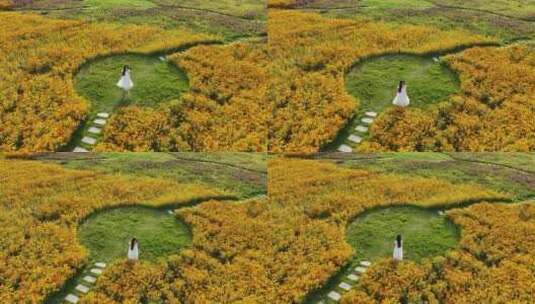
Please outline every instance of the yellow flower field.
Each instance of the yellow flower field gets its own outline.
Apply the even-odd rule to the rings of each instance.
[[[59,289],[84,263],[88,252],[77,241],[76,230],[78,223],[95,211],[116,206],[135,205],[159,206],[186,203],[198,199],[207,199],[225,194],[201,184],[180,184],[163,179],[107,175],[95,172],[65,169],[60,166],[29,161],[0,159],[0,221],[3,225],[0,229],[0,279],[0,303],[40,303],[48,295]]]
[[[422,55],[432,53],[439,53],[469,45],[495,43],[495,39],[462,31],[444,31],[430,27],[411,25],[398,25],[372,21],[327,18],[315,13],[307,13],[298,11],[273,9],[269,13],[268,33],[270,53],[273,57],[273,75],[271,81],[272,90],[268,93],[274,111],[269,132],[269,147],[272,152],[316,152],[324,145],[334,139],[338,132],[348,121],[359,102],[346,92],[344,81],[345,74],[352,65],[369,57],[388,54],[405,53]]]

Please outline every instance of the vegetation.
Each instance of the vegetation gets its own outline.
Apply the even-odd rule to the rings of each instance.
[[[359,108],[379,112],[392,105],[400,79],[406,81],[411,102],[411,107],[424,108],[435,103],[447,100],[449,96],[458,91],[458,81],[455,75],[446,67],[435,62],[429,58],[401,55],[396,56],[387,56],[365,61],[353,69],[346,77],[346,86],[349,93],[357,98],[360,102]]]
[[[273,151],[300,152],[316,152],[325,144],[333,140],[337,133],[346,123],[359,103],[346,92],[343,79],[347,70],[355,63],[370,57],[395,53],[424,54],[435,53],[479,43],[492,43],[495,39],[472,34],[462,31],[444,31],[431,27],[394,24],[361,20],[329,19],[313,13],[306,13],[294,11],[272,10],[269,14],[268,30],[270,50],[273,58],[273,77],[269,96],[273,109],[273,118],[270,124],[269,137],[269,149]]]
[[[357,156],[343,159],[343,166],[355,169],[365,169],[383,173],[392,173],[430,178],[437,178],[458,184],[472,182],[482,185],[486,188],[501,192],[506,192],[512,194],[514,200],[519,201],[525,200],[535,196],[533,189],[535,177],[529,170],[534,167],[532,154],[526,153],[454,153],[447,154],[437,153],[387,153],[385,154],[375,154],[371,157],[361,158]]]
[[[2,280],[0,287],[0,299],[6,303],[29,302],[40,302],[49,294],[59,289],[87,260],[87,251],[77,242],[76,231],[77,225],[95,211],[117,206],[134,205],[156,206],[188,204],[192,201],[224,196],[225,193],[203,185],[176,182],[157,178],[110,175],[95,172],[66,169],[54,164],[45,164],[33,161],[19,160],[0,160],[1,181],[0,220],[3,224],[0,234],[3,241],[0,245],[0,276]]]
[[[372,170],[360,169],[347,169],[325,161],[278,158],[270,161],[268,168],[270,178],[268,182],[269,197],[274,214],[274,220],[286,230],[276,230],[274,243],[289,249],[284,251],[284,263],[279,263],[279,274],[288,279],[281,282],[277,288],[279,302],[301,302],[311,292],[321,287],[349,261],[353,254],[350,246],[344,241],[347,224],[358,215],[368,210],[381,207],[414,205],[425,208],[444,207],[453,207],[469,202],[477,202],[487,200],[507,200],[509,195],[486,189],[474,183],[451,183],[437,178],[421,177],[403,174],[387,173],[376,173]]]
[[[471,1],[449,0],[275,0],[270,1],[270,5],[279,2],[286,2],[286,7],[290,7],[316,11],[331,18],[379,20],[400,24],[408,24],[430,26],[446,30],[454,28],[461,28],[474,33],[496,36],[506,41],[514,41],[520,39],[529,39],[535,37],[535,29],[530,23],[533,19],[533,4],[523,0],[504,1],[500,0],[486,1],[479,0]]]
[[[81,300],[85,303],[163,302],[167,303],[202,302],[259,302],[280,303],[301,302],[363,254],[380,254],[379,247],[366,247],[362,236],[377,233],[390,242],[389,228],[369,230],[370,222],[407,220],[406,245],[414,249],[423,242],[428,245],[425,251],[406,250],[407,256],[419,261],[393,264],[387,259],[376,258],[374,264],[344,301],[398,301],[403,298],[451,303],[468,303],[491,296],[507,301],[523,302],[533,296],[529,287],[533,250],[530,239],[533,229],[532,204],[497,204],[517,197],[515,191],[524,187],[524,195],[528,196],[530,180],[513,167],[532,163],[528,155],[507,154],[500,160],[497,156],[481,158],[491,163],[476,163],[455,173],[458,164],[472,164],[470,154],[404,154],[366,155],[328,160],[301,159],[276,156],[269,161],[268,197],[235,202],[212,200],[189,206],[188,201],[225,194],[219,184],[208,183],[212,169],[227,165],[227,179],[239,172],[261,169],[263,156],[234,155],[148,154],[110,154],[62,154],[8,155],[2,161],[1,200],[2,239],[7,240],[0,245],[0,273],[5,283],[0,290],[0,300],[8,302],[39,301],[56,290],[87,262],[87,252],[76,240],[76,230],[90,232],[100,220],[109,227],[135,218],[149,209],[116,209],[94,215],[80,229],[79,224],[95,211],[120,206],[142,205],[156,207],[184,206],[174,212],[191,230],[191,246],[179,251],[155,251],[166,257],[132,264],[120,259],[108,266],[90,293]],[[447,217],[460,227],[461,235],[459,246],[444,253],[453,244],[451,227],[444,227],[446,218],[428,214],[435,208],[448,208]],[[482,169],[503,164],[503,189],[494,182],[485,183],[489,173]],[[428,227],[418,233],[425,241],[410,236],[416,224]],[[433,239],[442,232],[450,242],[435,243]],[[121,229],[113,229],[103,240],[122,235]],[[115,214],[135,210],[131,216],[116,218]],[[96,236],[80,239],[91,246]],[[512,184],[515,177],[519,187],[505,187],[506,182]],[[180,167],[185,174],[171,172],[159,174]],[[96,171],[73,169],[94,166]],[[34,252],[44,248],[45,256]],[[377,169],[382,161],[385,171]],[[28,274],[37,279],[25,280]],[[425,162],[434,166],[423,167]]]
[[[460,74],[462,93],[451,98],[450,102],[437,107],[432,111],[422,111],[418,109],[393,109],[388,111],[373,124],[370,130],[371,141],[361,146],[362,151],[499,151],[530,151],[535,149],[535,127],[531,121],[535,111],[535,77],[535,62],[531,45],[517,45],[504,48],[472,48],[460,54],[447,57],[448,64]]]
[[[458,232],[456,227],[447,219],[438,215],[436,210],[429,210],[407,207],[396,207],[371,211],[359,216],[349,225],[348,230],[347,242],[353,247],[356,253],[356,261],[361,260],[378,261],[392,256],[393,244],[397,234],[402,234],[404,246],[404,259],[418,262],[425,258],[443,255],[449,250],[456,247],[458,242]]]
[[[267,129],[269,108],[266,101],[268,60],[264,43],[237,43],[226,46],[201,46],[193,48],[184,53],[175,54],[169,58],[188,73],[191,88],[179,101],[161,105],[158,109],[151,109],[134,106],[124,108],[111,118],[104,132],[103,140],[95,149],[101,151],[240,151],[261,152],[267,149]]]
[[[39,12],[53,18],[62,19],[76,19],[94,22],[109,22],[125,24],[143,24],[168,29],[177,28],[186,28],[195,32],[223,36],[228,41],[245,36],[255,36],[264,32],[265,13],[263,1],[255,0],[225,0],[219,1],[177,0],[87,0],[82,2],[77,0],[48,1],[44,0],[27,0],[18,2],[15,9],[23,11]]]
[[[266,184],[267,178],[266,165],[267,155],[262,153],[120,153],[103,153],[84,155],[69,153],[53,153],[34,156],[36,160],[56,163],[68,168],[95,171],[110,174],[117,173],[142,177],[165,178],[180,183],[194,183],[206,185],[241,198],[246,198],[267,193]]]
[[[155,261],[159,258],[165,258],[170,255],[177,254],[181,249],[189,247],[191,243],[190,233],[186,225],[162,210],[138,207],[124,207],[96,213],[87,218],[78,229],[79,238],[82,245],[88,249],[91,261],[98,262],[112,262],[117,259],[125,258],[129,241],[134,237],[140,242],[140,260]]]
[[[528,265],[533,265],[533,229],[535,229],[535,204],[521,204],[507,205],[482,203],[463,209],[456,209],[448,212],[448,216],[463,229],[460,248],[449,253],[445,256],[432,259],[421,265],[409,262],[395,263],[390,260],[386,260],[372,267],[361,279],[359,288],[343,298],[341,303],[389,303],[407,301],[411,302],[450,303],[497,302],[530,303],[535,296],[530,285],[534,276],[533,269]]]
[[[61,149],[70,139],[91,110],[86,100],[75,94],[72,75],[82,63],[93,58],[119,53],[132,52],[146,54],[164,52],[201,43],[214,42],[214,37],[175,30],[170,31],[146,26],[127,26],[107,25],[74,21],[58,21],[33,15],[24,15],[17,13],[3,13],[1,36],[14,43],[1,45],[2,61],[0,70],[7,78],[0,82],[0,118],[4,126],[0,132],[0,149],[4,151],[55,151]],[[138,82],[139,94],[134,91],[135,105],[123,107],[111,117],[103,133],[102,140],[96,150],[117,151],[145,151],[149,150],[164,151],[219,151],[223,150],[252,151],[265,151],[267,143],[266,133],[268,108],[265,101],[267,57],[263,43],[243,43],[226,46],[200,46],[183,53],[177,53],[170,57],[172,61],[186,71],[190,78],[191,89],[179,97],[185,86],[177,81],[173,86],[165,80],[167,90],[154,95],[154,88],[162,88],[142,81]],[[79,88],[91,99],[99,99],[94,110],[111,108],[107,96],[112,100],[115,88],[97,92],[93,90],[98,84],[82,69],[82,76],[89,83],[79,83]],[[108,73],[104,80],[109,85],[116,83],[118,62],[109,65],[104,61],[104,66],[98,72]],[[140,105],[154,105],[158,99],[173,97],[170,101],[151,108]],[[137,75],[144,78],[143,66]],[[25,35],[29,35],[31,40],[22,39]],[[162,81],[160,74],[155,80]],[[54,34],[45,35],[49,31]]]
[[[161,61],[158,57],[135,55],[119,55],[103,58],[84,65],[77,74],[75,78],[75,87],[82,97],[92,102],[92,111],[99,112],[112,112],[117,106],[124,105],[156,106],[160,103],[176,99],[189,88],[186,74],[169,63]],[[135,86],[124,99],[122,89],[116,86],[121,74],[124,65],[128,65],[132,70],[132,77]]]
[[[0,83],[0,118],[2,125],[0,132],[0,149],[4,151],[55,151],[67,142],[89,111],[89,103],[76,94],[73,85],[73,72],[84,62],[95,57],[132,50],[147,53],[170,48],[213,40],[215,38],[183,32],[170,31],[144,26],[134,26],[124,27],[112,25],[94,24],[77,21],[53,20],[38,16],[3,12],[0,21],[0,37],[5,41],[11,41],[0,46],[0,74],[5,75]]]

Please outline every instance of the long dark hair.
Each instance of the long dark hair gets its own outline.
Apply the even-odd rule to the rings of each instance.
[[[405,81],[401,80],[403,81],[400,81],[398,88],[398,93],[401,93],[403,88],[405,84]]]
[[[402,237],[401,235],[397,235],[396,240],[396,246],[399,248],[401,248],[402,244]]]
[[[125,76],[128,69],[129,71],[130,67],[128,65],[124,65],[122,73],[122,76]]]
[[[130,243],[130,249],[133,250],[136,243],[137,243],[137,239],[136,238],[132,238],[132,239]]]

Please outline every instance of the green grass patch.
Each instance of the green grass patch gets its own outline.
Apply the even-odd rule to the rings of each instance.
[[[159,103],[179,98],[182,93],[187,90],[189,86],[188,79],[185,73],[170,63],[153,56],[135,55],[123,55],[110,56],[92,61],[82,66],[75,78],[75,86],[80,95],[91,101],[91,112],[112,112],[116,107],[124,105],[157,106]],[[116,86],[121,76],[123,65],[129,65],[132,70],[132,79],[134,83],[134,87],[126,98],[123,98],[123,91]]]
[[[346,86],[349,93],[357,97],[360,101],[360,110],[365,111],[369,110],[381,112],[392,104],[400,80],[405,80],[408,87],[408,93],[411,100],[411,107],[417,107],[424,108],[432,104],[446,100],[452,94],[459,90],[459,82],[456,75],[445,66],[434,62],[431,58],[406,55],[398,55],[394,56],[386,56],[364,61],[349,72],[346,78]]]
[[[117,259],[126,258],[129,241],[134,237],[139,240],[140,260],[156,261],[161,258],[178,253],[182,249],[191,245],[191,236],[188,227],[174,216],[162,210],[139,207],[126,207],[98,212],[91,216],[80,226],[78,231],[80,242],[89,250],[90,260],[96,262],[100,261],[111,262]]]
[[[459,232],[456,226],[444,216],[439,216],[437,211],[410,207],[395,207],[370,211],[360,216],[348,226],[348,243],[355,249],[357,261],[364,259],[374,261],[392,256],[396,234],[402,234],[404,241],[404,258],[418,262],[425,258],[442,255],[448,250],[456,247],[459,239]]]

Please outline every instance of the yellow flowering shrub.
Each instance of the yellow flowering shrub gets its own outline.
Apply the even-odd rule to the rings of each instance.
[[[160,28],[145,26],[125,26],[91,23],[80,21],[51,19],[36,15],[11,12],[3,12],[0,21],[0,85],[0,151],[54,151],[67,143],[87,113],[90,104],[76,93],[73,87],[73,73],[86,61],[96,57],[117,53],[133,52],[150,53],[164,49],[214,41],[212,36],[192,34],[186,31],[166,31]]]
[[[282,231],[275,228],[273,244],[284,249],[284,260],[279,262],[277,273],[283,278],[277,288],[277,303],[301,302],[309,292],[321,287],[348,261],[353,252],[345,240],[345,230],[349,221],[359,214],[373,208],[400,205],[414,205],[424,207],[453,206],[465,202],[478,202],[484,200],[507,200],[509,195],[485,189],[478,185],[466,183],[462,184],[454,184],[435,178],[430,178],[378,173],[365,170],[343,168],[329,162],[280,158],[269,161],[268,169],[270,177],[268,183],[269,198],[274,221],[289,228]],[[422,275],[422,270],[408,267],[415,280]],[[370,303],[363,298],[354,303]],[[418,281],[414,281],[414,286],[418,286]]]
[[[390,260],[385,260],[373,266],[361,279],[360,288],[344,296],[341,303],[360,303],[363,294],[377,303],[398,303],[404,300],[411,302],[446,303],[532,303],[535,296],[533,285],[535,258],[534,234],[535,228],[535,205],[527,203],[510,205],[482,203],[463,209],[455,209],[447,213],[453,221],[462,227],[462,234],[460,248],[450,252],[444,257],[438,257],[427,261],[420,265],[409,262],[395,263]]]
[[[535,149],[535,124],[533,120],[535,113],[535,56],[531,45],[516,45],[502,48],[472,48],[460,54],[446,57],[448,64],[460,74],[462,92],[452,97],[450,101],[426,112],[410,108],[404,110],[394,109],[387,111],[377,119],[370,129],[371,139],[360,147],[361,151],[422,151],[426,150],[455,151],[531,151]]]
[[[157,110],[128,107],[112,117],[104,132],[104,139],[96,150],[140,150],[163,151],[167,150],[190,151],[266,151],[269,108],[266,101],[267,77],[266,66],[268,62],[264,44],[254,43],[236,43],[228,46],[199,46],[182,53],[175,54],[169,58],[188,73],[191,89],[178,101],[162,106]]]
[[[269,13],[268,28],[270,54],[272,58],[272,78],[268,96],[272,107],[273,117],[270,123],[269,136],[269,150],[276,152],[316,152],[324,145],[334,139],[338,132],[347,122],[359,102],[346,92],[344,77],[353,64],[373,56],[402,53],[425,54],[444,51],[468,45],[494,43],[495,39],[460,31],[444,31],[429,26],[403,25],[363,20],[334,19],[325,17],[318,14],[288,10],[271,9]]]
[[[40,303],[50,294],[59,289],[84,263],[88,254],[78,242],[76,235],[76,226],[85,218],[97,210],[122,205],[144,204],[150,206],[158,206],[166,204],[185,203],[199,199],[207,199],[224,195],[220,192],[199,184],[179,184],[170,180],[112,175],[87,171],[65,169],[57,165],[11,159],[0,161],[0,240],[0,303]]]

